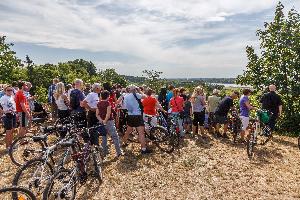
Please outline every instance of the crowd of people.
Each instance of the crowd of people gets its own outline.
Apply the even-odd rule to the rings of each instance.
[[[201,86],[194,88],[194,91],[190,94],[183,88],[176,88],[171,85],[167,88],[161,88],[161,90],[157,95],[151,88],[145,87],[139,87],[132,85],[125,87],[118,85],[113,86],[108,83],[102,83],[86,84],[80,79],[76,79],[73,84],[66,84],[55,78],[52,85],[49,86],[48,93],[48,103],[51,109],[51,116],[52,120],[59,119],[64,119],[72,114],[76,114],[76,120],[84,122],[86,127],[92,127],[100,123],[104,124],[106,134],[102,134],[102,146],[106,154],[108,154],[106,135],[110,135],[112,139],[116,152],[117,157],[123,155],[122,149],[128,145],[128,139],[131,132],[135,129],[139,136],[139,141],[141,145],[141,154],[147,154],[152,151],[147,146],[147,142],[145,138],[145,131],[149,131],[149,124],[153,127],[158,125],[157,117],[159,113],[165,117],[171,117],[176,120],[179,130],[181,139],[184,139],[186,134],[192,134],[194,135],[205,134],[205,128],[209,129],[218,137],[228,138],[227,132],[228,126],[228,115],[231,110],[238,110],[242,125],[241,142],[247,140],[250,110],[256,109],[250,102],[251,89],[243,89],[241,97],[239,91],[234,91],[229,95],[222,99],[219,95],[221,91],[214,89],[212,95],[207,97],[204,90]],[[2,119],[5,130],[5,139],[7,149],[12,144],[14,129],[19,125],[18,136],[22,136],[26,134],[29,123],[32,118],[32,112],[34,109],[34,96],[29,92],[32,85],[28,82],[21,81],[17,82],[13,82],[12,85],[1,85],[0,100]],[[266,109],[272,113],[269,125],[272,131],[274,130],[276,121],[282,112],[282,102],[280,97],[276,92],[276,85],[269,85],[269,92],[263,95],[261,99],[262,109]],[[94,145],[98,145],[98,140],[99,134],[95,133]],[[238,109],[234,105],[234,100],[240,98]],[[146,123],[150,116],[151,124]],[[223,132],[220,131],[223,124]]]

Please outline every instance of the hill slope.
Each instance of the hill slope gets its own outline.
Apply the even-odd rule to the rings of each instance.
[[[300,168],[299,150],[297,147],[296,139],[287,137],[275,136],[272,141],[265,146],[259,146],[256,150],[256,154],[253,161],[248,160],[244,145],[233,145],[230,140],[216,139],[210,135],[202,137],[186,139],[181,148],[171,155],[160,153],[157,149],[152,155],[142,156],[138,154],[139,146],[133,143],[127,147],[125,156],[118,159],[113,159],[113,156],[109,157],[105,163],[104,170],[104,175],[105,179],[102,185],[98,186],[96,182],[89,181],[86,185],[80,188],[77,199],[281,199],[300,199]],[[7,155],[1,154],[0,159],[1,168],[0,169],[0,186],[9,185],[17,169],[11,163]]]

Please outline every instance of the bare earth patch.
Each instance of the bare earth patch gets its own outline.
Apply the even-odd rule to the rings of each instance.
[[[139,155],[139,146],[136,144],[129,145],[126,149],[126,155],[118,159],[114,159],[112,150],[111,155],[106,161],[104,165],[104,181],[101,186],[91,180],[79,189],[77,199],[180,199],[272,199],[285,200],[300,199],[300,167],[299,151],[296,138],[276,136],[265,146],[258,146],[255,150],[256,155],[252,161],[249,161],[246,152],[245,146],[240,144],[234,145],[230,140],[216,139],[210,135],[197,138],[189,138],[185,140],[180,149],[171,154],[165,154],[156,149],[154,153],[145,156]],[[0,145],[0,187],[10,185],[17,169],[11,162],[8,156],[4,152],[4,145]]]

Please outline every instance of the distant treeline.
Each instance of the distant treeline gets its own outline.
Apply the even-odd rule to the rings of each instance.
[[[169,82],[192,82],[197,81],[195,82],[213,83],[219,83],[230,84],[234,84],[236,79],[234,78],[187,78],[178,78],[174,79],[170,78],[172,79],[166,79],[168,83]],[[132,76],[128,76],[124,75],[124,78],[128,81],[134,83],[140,83],[144,82],[146,78],[144,77]]]

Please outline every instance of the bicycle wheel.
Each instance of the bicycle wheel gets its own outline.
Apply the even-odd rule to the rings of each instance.
[[[95,175],[99,182],[100,183],[102,183],[103,179],[102,168],[102,160],[99,150],[97,150],[95,149],[92,153],[93,163],[95,170]]]
[[[45,188],[46,184],[50,179],[53,174],[53,169],[51,165],[43,159],[34,159],[29,161],[18,170],[13,180],[13,185],[17,186],[21,186],[29,189],[38,197],[42,194]]]
[[[77,178],[73,177],[73,174],[71,170],[64,169],[59,170],[61,171],[57,171],[49,181],[46,186],[43,195],[43,200],[54,200],[59,199],[74,200],[76,196],[76,186],[77,184],[76,179]]]
[[[252,159],[254,154],[253,151],[254,151],[255,141],[254,134],[252,131],[250,134],[250,137],[248,141],[247,142],[247,154],[249,159]]]
[[[164,152],[169,153],[173,152],[174,150],[174,144],[172,141],[172,135],[168,133],[168,132],[165,128],[161,127],[152,127],[150,131],[150,136],[152,140],[157,146],[158,148]]]
[[[10,199],[17,200],[21,200],[19,199],[28,200],[36,200],[36,198],[34,194],[29,190],[25,188],[16,186],[12,186],[8,187],[0,189],[0,193],[1,199],[6,200],[12,200]]]
[[[18,166],[22,166],[24,164],[28,161],[39,157],[41,154],[42,150],[44,147],[43,143],[41,141],[37,142],[34,142],[32,138],[32,136],[24,136],[16,139],[12,144],[9,149],[9,154],[10,158],[14,164]]]

